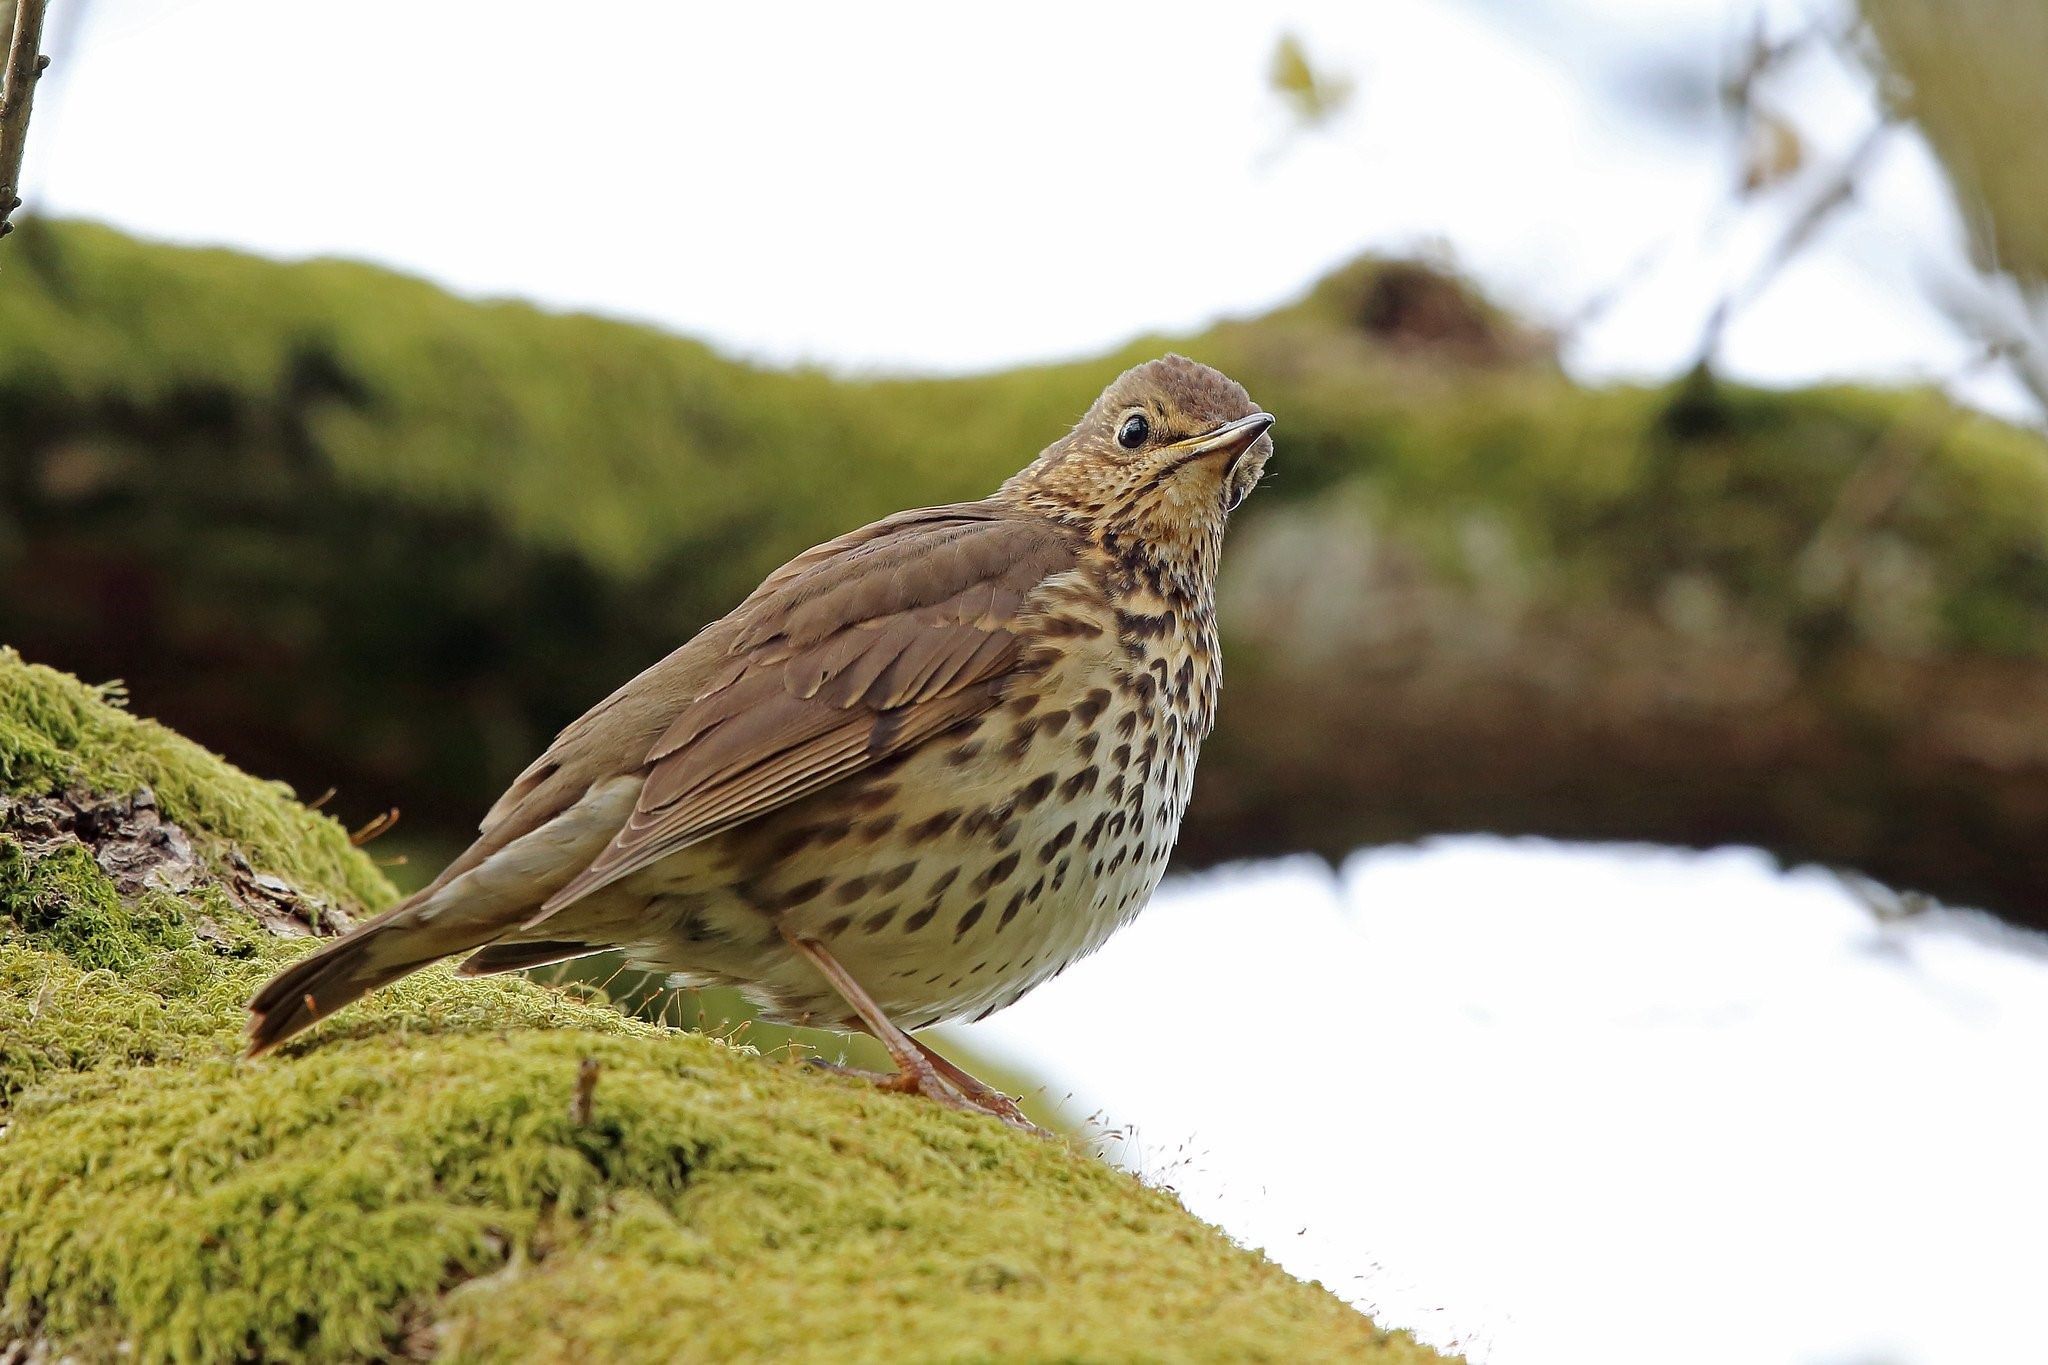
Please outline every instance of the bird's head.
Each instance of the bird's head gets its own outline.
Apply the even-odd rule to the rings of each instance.
[[[1131,368],[1110,384],[1075,427],[1005,485],[1003,493],[1037,509],[1077,523],[1099,537],[1136,545],[1166,560],[1197,558],[1210,571],[1226,519],[1260,480],[1273,447],[1268,431],[1276,419],[1258,409],[1242,386],[1216,370],[1175,354]]]

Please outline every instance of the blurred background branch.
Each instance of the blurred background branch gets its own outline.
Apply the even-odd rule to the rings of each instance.
[[[50,60],[41,54],[41,38],[47,0],[17,0],[13,14],[0,19],[0,50],[6,53],[4,72],[0,72],[0,237],[12,230],[11,213],[21,202],[19,188],[35,87]]]

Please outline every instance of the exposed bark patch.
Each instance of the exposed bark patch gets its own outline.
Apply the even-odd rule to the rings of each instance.
[[[184,829],[162,817],[154,792],[146,786],[126,795],[102,796],[76,790],[41,796],[0,796],[0,831],[15,839],[32,858],[40,858],[71,844],[83,845],[126,901],[153,891],[186,897],[208,885],[218,886],[235,905],[251,914],[270,935],[285,937],[343,933],[351,926],[348,916],[334,906],[301,892],[275,875],[256,872],[238,849],[229,848],[216,866],[198,852]],[[202,936],[210,936],[203,921],[197,926]]]

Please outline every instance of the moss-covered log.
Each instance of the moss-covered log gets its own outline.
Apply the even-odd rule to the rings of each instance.
[[[1418,1363],[1439,1358],[1240,1248],[1154,1191],[1064,1146],[690,1034],[668,1031],[515,979],[463,981],[435,968],[361,1003],[273,1061],[237,1060],[243,1000],[314,928],[375,907],[392,891],[337,825],[77,682],[0,650],[0,1358],[181,1361],[437,1358],[468,1360],[1338,1360]]]
[[[242,761],[320,790],[356,819],[398,803],[412,828],[459,833],[555,727],[725,608],[783,557],[837,530],[904,505],[981,494],[1065,424],[1116,368],[1173,345],[1230,371],[1281,419],[1274,479],[1247,506],[1224,566],[1228,684],[1182,846],[1193,861],[1469,830],[1709,844],[1734,839],[2048,924],[2048,446],[1921,391],[1741,391],[1700,379],[1666,389],[1582,388],[1560,374],[1544,342],[1452,280],[1417,266],[1363,261],[1274,313],[1068,365],[951,380],[852,380],[748,366],[646,328],[461,299],[375,269],[149,246],[84,224],[29,224],[0,295],[0,636],[93,677],[124,676],[149,708]]]

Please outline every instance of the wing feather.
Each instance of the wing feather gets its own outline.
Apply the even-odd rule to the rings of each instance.
[[[645,779],[635,811],[608,847],[526,924],[529,929],[593,891],[901,753],[994,706],[1025,661],[1020,618],[1032,593],[1049,578],[1073,568],[1078,552],[1072,534],[1059,527],[970,506],[906,514],[804,555],[770,577],[735,617],[727,664],[704,674],[704,687],[681,707],[640,765]]]

